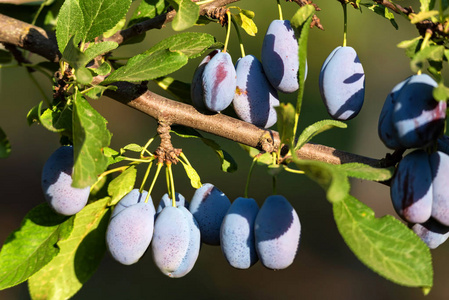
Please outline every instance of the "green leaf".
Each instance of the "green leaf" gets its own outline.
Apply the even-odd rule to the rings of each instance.
[[[291,19],[292,28],[293,27],[297,33],[298,37],[298,52],[299,66],[298,77],[299,87],[296,106],[296,113],[297,117],[299,117],[302,105],[305,83],[305,70],[307,59],[307,48],[310,25],[312,21],[313,16],[315,12],[315,7],[312,5],[305,5],[300,8]]]
[[[122,155],[127,150],[140,153],[143,149],[144,148],[139,145],[134,143],[132,143],[123,147],[120,152],[121,152]]]
[[[177,12],[172,22],[172,26],[173,30],[177,31],[181,31],[189,28],[195,25],[199,17],[200,9],[199,5],[196,4],[190,0],[179,0],[176,1],[178,5]]]
[[[396,28],[394,29],[398,29],[398,26],[394,18],[394,15],[388,8],[381,4],[377,4],[377,3],[372,5],[368,3],[362,3],[362,5],[366,6],[368,9],[372,11],[390,21],[390,23]]]
[[[94,44],[88,47],[84,53],[86,62],[87,63],[89,62],[98,56],[104,54],[113,50],[117,48],[119,43],[108,41],[104,42],[100,43]]]
[[[144,54],[138,55],[130,59],[125,66],[118,69],[105,79],[102,84],[107,84],[118,81],[124,81],[135,82],[154,79],[163,76],[167,75],[179,69],[188,62],[188,57],[180,52],[172,52],[168,50],[161,50],[148,54]]]
[[[75,73],[76,81],[81,84],[86,85],[90,84],[92,82],[93,78],[93,76],[91,72],[87,68],[83,67],[80,67],[75,69]]]
[[[142,0],[138,7],[134,12],[130,20],[128,25],[131,26],[137,23],[143,22],[143,21],[151,19],[159,15],[164,11],[165,7],[165,1],[163,0]]]
[[[342,201],[333,204],[334,217],[339,231],[348,246],[363,263],[380,275],[398,284],[413,287],[425,287],[430,288],[433,283],[433,271],[430,251],[423,241],[400,221],[389,215],[379,218],[375,218],[374,213],[371,209],[351,196],[348,196]]]
[[[103,33],[112,28],[125,16],[131,4],[132,0],[79,0],[80,5],[84,16],[84,40],[87,42],[92,41]]]
[[[148,54],[162,50],[177,51],[189,57],[187,58],[195,58],[200,56],[215,43],[215,38],[211,35],[206,33],[192,32],[186,32],[173,35],[161,41],[142,54]]]
[[[435,100],[440,101],[448,101],[449,99],[449,88],[444,85],[443,83],[439,83],[439,85],[435,88],[433,90],[433,96]]]
[[[10,155],[11,151],[11,146],[8,138],[6,134],[0,126],[0,158],[6,158]]]
[[[83,13],[79,4],[78,0],[66,0],[62,6],[59,12],[56,27],[56,36],[59,50],[62,54],[69,42],[73,37],[75,42],[79,42],[81,40],[82,36],[81,36],[84,31],[84,24]]]
[[[426,61],[441,61],[443,60],[444,50],[444,46],[431,45],[431,46],[426,47],[418,52],[413,58],[410,63],[411,68],[413,72],[418,72],[418,71],[423,69]]]
[[[111,181],[108,187],[108,193],[111,198],[109,205],[112,206],[117,204],[120,199],[131,191],[134,187],[136,179],[137,171],[134,165],[128,168],[118,176]]]
[[[13,58],[12,54],[8,51],[7,51],[0,49],[0,64],[7,64],[11,62]]]
[[[78,92],[74,103],[73,120],[73,143],[75,160],[73,173],[72,177],[73,181],[72,186],[79,188],[90,186],[96,182],[97,176],[103,172],[108,165],[108,160],[103,153],[103,148],[109,146],[111,135],[106,126],[106,120],[94,109],[90,105]]]
[[[39,122],[48,130],[52,132],[56,132],[71,131],[71,124],[72,126],[71,120],[72,112],[71,107],[67,106],[62,111],[57,107],[53,107],[53,109],[46,109],[38,118]]]
[[[378,168],[372,167],[368,165],[360,163],[347,163],[340,165],[336,165],[336,168],[341,170],[345,172],[347,176],[366,180],[377,181],[385,181],[391,179],[394,173],[394,167],[386,168]]]
[[[0,252],[0,289],[8,288],[23,282],[46,265],[58,254],[59,250],[56,244],[58,241],[67,238],[72,229],[73,219],[57,214],[45,203],[34,208],[26,215],[19,228],[10,235],[6,240]]]
[[[422,37],[420,36],[411,40],[407,40],[400,42],[397,46],[397,47],[406,49],[405,53],[409,58],[413,58],[416,52],[418,52],[420,48],[420,46],[422,42]]]
[[[124,158],[120,156],[120,153],[111,148],[107,147],[106,146],[103,150],[105,157],[107,157],[108,161],[108,166],[112,164],[117,163],[124,160]]]
[[[334,165],[329,164],[324,162],[308,160],[301,160],[295,157],[294,154],[293,159],[294,163],[302,170],[306,173],[307,176],[317,182],[326,192],[327,199],[332,203],[341,201],[349,195],[350,187],[349,181],[346,175],[346,172],[340,170]]]
[[[300,148],[305,144],[310,141],[313,137],[323,132],[333,128],[347,128],[346,124],[340,121],[332,120],[321,120],[309,126],[305,129],[304,130],[299,137],[295,148],[294,149],[296,150]]]
[[[172,77],[164,76],[166,77],[161,77],[153,80],[156,82],[159,87],[168,92],[178,100],[182,102],[192,104],[190,92],[191,86],[189,83],[185,83],[175,79]]]
[[[76,69],[84,67],[88,61],[87,60],[86,55],[82,52],[81,51],[76,44],[76,43],[73,36],[67,44],[62,55],[62,59],[68,63],[72,67]]]
[[[103,94],[106,90],[117,90],[117,87],[115,86],[100,86],[96,85],[86,91],[85,95],[93,99],[99,99]]]
[[[232,16],[234,17],[238,25],[239,26],[243,29],[244,29],[247,34],[251,36],[255,36],[258,31],[258,29],[254,21],[250,18],[244,13],[241,12],[237,15]]]
[[[237,164],[230,154],[221,148],[219,144],[212,140],[204,137],[197,131],[191,128],[177,125],[173,125],[175,126],[171,126],[171,132],[173,132],[177,135],[184,138],[198,138],[206,145],[213,149],[220,161],[222,171],[227,172],[232,172],[236,171],[238,167]]]
[[[439,12],[435,10],[431,10],[433,11],[422,11],[418,13],[413,15],[413,17],[410,22],[412,24],[416,24],[430,18],[439,14]]]
[[[107,62],[105,61],[97,68],[90,68],[88,69],[98,75],[105,76],[109,74],[112,70],[112,69],[111,65]]]
[[[191,166],[185,163],[181,160],[180,161],[184,168],[186,173],[190,180],[191,186],[196,189],[200,188],[202,186],[200,178],[198,174],[195,169]]]
[[[126,23],[126,17],[123,17],[115,26],[110,29],[106,31],[102,34],[103,38],[108,38],[112,36],[117,32],[121,30],[125,27]]]
[[[74,223],[73,230],[68,238],[57,243],[60,250],[59,254],[47,265],[29,279],[28,285],[31,296],[33,300],[52,300],[67,299],[73,296],[91,276],[95,271],[99,265],[106,250],[105,239],[105,233],[109,220],[110,210],[107,206],[110,198],[104,198],[88,205],[82,210],[74,216]]]
[[[421,5],[420,10],[422,12],[427,12],[433,9],[435,5],[435,0],[420,0]]]
[[[293,132],[295,124],[295,109],[291,103],[280,103],[280,105],[275,108],[277,115],[277,127],[280,137],[281,143],[286,145],[291,146],[294,140],[294,132]]]
[[[241,147],[246,151],[247,151],[250,156],[250,157],[254,158],[256,155],[260,155],[259,156],[256,161],[259,165],[272,165],[273,161],[273,157],[272,157],[271,153],[266,152],[262,154],[260,153],[262,152],[257,149],[243,144],[240,144]]]

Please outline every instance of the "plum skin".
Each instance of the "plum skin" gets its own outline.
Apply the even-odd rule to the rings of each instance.
[[[335,119],[340,120],[349,120],[355,117],[360,111],[363,105],[365,90],[365,74],[361,63],[355,50],[351,47],[343,47],[339,46],[332,51],[323,64],[320,72],[319,81],[319,88],[323,101],[330,116]]]
[[[259,208],[256,202],[253,198],[247,198],[239,197],[234,201],[224,217],[221,227],[220,232],[221,249],[227,261],[232,267],[240,269],[247,269],[253,265],[258,261],[258,258],[255,246],[255,237],[254,233],[255,221]]]
[[[259,60],[252,55],[248,55],[238,60],[236,65],[237,83],[236,91],[233,101],[233,107],[240,119],[247,122],[263,128],[268,128],[275,124],[277,120],[277,115],[274,106],[279,106],[279,101],[277,91],[271,86],[264,72],[263,67]]]
[[[189,210],[197,221],[200,228],[202,242],[209,245],[220,245],[220,229],[224,216],[231,205],[230,201],[226,195],[212,184],[208,183],[205,183],[198,189],[195,192],[190,203]]]
[[[214,112],[219,112],[227,108],[232,102],[234,96],[236,85],[236,72],[229,53],[224,52],[216,53],[205,66],[202,75],[202,83],[204,99],[204,103],[207,109]]]
[[[90,192],[90,186],[83,189],[72,187],[72,177],[74,162],[74,154],[72,146],[61,146],[50,156],[43,167],[41,179],[41,186],[46,200],[55,212],[67,216],[74,215],[84,208],[88,200]]]
[[[156,210],[156,215],[157,215],[161,212],[163,208],[168,206],[172,206],[172,199],[170,199],[168,193],[164,194],[160,201],[158,206]],[[185,200],[185,198],[182,194],[176,193],[175,201],[177,207],[181,206],[185,206],[187,209],[189,206],[189,202]]]
[[[109,251],[115,260],[125,265],[130,265],[136,263],[143,255],[149,246],[153,235],[155,209],[150,197],[149,202],[145,203],[147,192],[143,190],[141,194],[138,189],[134,189],[119,201],[113,211],[111,217],[106,233],[106,243]]]
[[[204,102],[204,96],[203,81],[202,77],[203,75],[204,69],[209,61],[221,50],[217,49],[209,53],[200,63],[196,69],[193,76],[191,86],[191,98],[193,106],[198,110],[202,112],[208,111],[208,110]]]
[[[298,215],[286,198],[280,195],[272,195],[267,198],[260,209],[255,221],[255,240],[257,253],[262,264],[267,268],[277,270],[286,268],[293,263],[295,257],[298,249],[300,240],[301,226]]]
[[[265,35],[263,42],[261,54],[261,60],[266,76],[273,87],[282,92],[287,93],[295,92],[299,87],[298,79],[297,75],[299,67],[298,52],[298,43],[293,29],[289,20],[273,20],[269,26]]]

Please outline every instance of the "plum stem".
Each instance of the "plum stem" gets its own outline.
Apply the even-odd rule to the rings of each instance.
[[[156,181],[159,175],[161,169],[163,165],[163,163],[162,162],[158,162],[156,172],[154,176],[153,180],[149,189],[147,196],[145,200],[145,203],[148,203],[151,193],[154,187]]]
[[[226,37],[223,51],[222,52],[226,53],[229,41],[231,28],[231,22],[228,21],[231,20],[231,14],[229,10],[228,9],[226,13],[228,20],[227,24]]]
[[[149,139],[142,149],[141,153],[140,154],[141,158],[143,157],[145,152],[146,152],[150,155],[153,156],[153,154],[149,151],[147,149],[154,140],[156,136],[159,136],[157,135],[154,136],[150,139]]]
[[[176,200],[175,187],[173,174],[172,169],[172,165],[171,163],[167,163],[166,167],[167,167],[169,178],[170,184],[169,184],[171,189],[170,192],[171,193],[172,205],[174,207],[176,207]]]
[[[279,0],[277,0],[277,4],[279,15],[279,20],[283,20],[283,17],[282,8]]]
[[[247,177],[245,188],[244,195],[245,198],[249,198],[248,197],[249,184],[253,169],[259,157],[259,155],[256,155],[253,159],[253,160],[250,167]]]
[[[346,47],[347,43],[347,4],[342,2],[341,2],[342,4],[344,16],[344,24],[343,41],[343,47]]]
[[[144,186],[149,175],[153,162],[154,161],[151,161],[148,166],[145,173],[144,177],[142,181],[142,183],[139,189],[139,191],[141,194],[144,188]]]
[[[244,47],[242,39],[240,32],[239,27],[236,21],[234,16],[232,14],[231,16],[231,20],[233,24],[237,34],[240,47],[242,58],[245,57],[246,54],[245,53]]]

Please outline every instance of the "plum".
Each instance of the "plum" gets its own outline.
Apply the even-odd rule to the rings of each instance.
[[[205,183],[195,192],[190,203],[189,209],[198,223],[200,229],[202,242],[209,245],[220,245],[220,229],[223,219],[232,203],[225,194],[213,185],[209,183]]]
[[[330,116],[335,119],[340,120],[348,120],[354,118],[360,111],[363,105],[365,90],[365,74],[361,63],[355,50],[351,47],[343,47],[339,46],[332,51],[323,64],[320,72],[319,81],[319,88],[323,101]]]
[[[167,206],[161,212],[156,220],[154,230],[154,237],[151,246],[153,255],[153,259],[157,267],[166,275],[174,278],[183,276],[191,270],[198,256],[201,242],[200,233],[198,226],[190,212],[186,208],[181,206],[178,208],[171,206]]]
[[[166,194],[164,194],[160,201],[156,211],[156,215],[157,215],[161,212],[164,207],[168,206],[172,206],[172,200],[169,196],[167,192]],[[190,203],[184,199],[186,198],[182,195],[178,193],[176,193],[176,200],[175,198],[176,205],[177,207],[181,206],[185,206],[188,210],[189,204]]]
[[[433,193],[432,182],[432,173],[428,154],[422,150],[415,150],[404,157],[400,162],[396,172],[391,182],[391,186],[390,193],[393,205],[398,215],[407,221],[413,223],[424,223],[431,217]]]
[[[287,93],[291,93],[299,89],[298,78],[299,61],[298,56],[298,42],[296,38],[295,33],[289,20],[273,20],[269,26],[265,35],[263,42],[261,54],[261,60],[266,76],[273,87],[282,92]]]
[[[428,74],[420,74],[411,76],[396,86],[387,98],[379,120],[379,136],[386,146],[392,149],[397,149],[418,148],[426,146],[437,140],[441,133],[443,132],[447,105],[445,101],[436,101],[433,97],[433,88],[438,85]]]
[[[237,81],[237,85],[233,102],[234,109],[239,118],[249,123],[251,123],[259,127],[268,128],[276,123],[277,115],[274,106],[279,106],[279,101],[277,92],[268,81],[264,72],[262,65],[258,59],[252,55],[247,55],[237,61],[236,67]]]
[[[433,218],[445,226],[449,226],[449,186],[448,182],[449,174],[449,155],[439,151],[431,154],[430,157],[430,164],[432,172],[432,191],[433,193],[432,210],[431,214]]]
[[[412,225],[412,229],[423,241],[431,250],[436,248],[447,240],[449,236],[449,227],[443,225],[436,221],[432,218],[424,223],[420,224],[419,223]]]
[[[258,261],[257,253],[255,247],[254,224],[259,208],[255,200],[251,198],[247,198],[239,197],[234,201],[224,217],[221,227],[220,233],[221,249],[227,261],[232,267],[240,269],[247,269],[253,265]]]
[[[134,189],[119,201],[113,211],[106,233],[106,243],[109,251],[115,260],[125,265],[129,265],[137,262],[143,255],[149,246],[153,235],[155,210],[151,199],[146,203],[144,202],[148,193],[145,190],[141,194],[138,189]]]
[[[219,52],[210,59],[210,61],[205,65],[202,76],[202,83],[204,104],[208,110],[215,112],[219,112],[227,108],[233,100],[236,87],[236,72],[229,53],[223,52]]]
[[[301,226],[299,218],[295,210],[285,197],[278,195],[272,195],[267,198],[260,209],[255,221],[255,238],[257,254],[262,264],[267,268],[276,270],[285,268],[292,264],[298,249],[300,240]]]
[[[203,83],[202,76],[206,65],[211,59],[211,58],[221,51],[217,49],[211,52],[201,61],[199,65],[195,71],[192,79],[191,88],[191,98],[193,106],[198,110],[202,112],[208,111],[204,103],[204,96]]]
[[[43,168],[41,179],[41,186],[46,200],[54,211],[60,214],[68,216],[73,215],[77,213],[84,208],[87,203],[90,192],[90,187],[82,188],[83,189],[72,187],[72,175],[74,163],[74,154],[72,146],[61,146],[47,160]]]

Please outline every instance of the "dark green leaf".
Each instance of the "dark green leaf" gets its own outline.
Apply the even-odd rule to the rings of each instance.
[[[343,201],[335,202],[333,206],[334,217],[339,231],[348,246],[361,261],[370,268],[382,276],[398,284],[414,287],[425,287],[430,288],[433,284],[433,273],[431,255],[429,249],[420,238],[402,223],[393,217],[389,215],[379,218],[375,218],[374,213],[371,209],[351,196],[347,196]]]
[[[414,72],[418,72],[418,71],[423,69],[424,67],[425,62],[429,60],[434,61],[440,61],[440,63],[443,59],[444,51],[444,46],[440,46],[433,45],[426,47],[415,54],[413,58],[410,63],[412,71]]]
[[[280,103],[280,105],[275,108],[277,115],[277,126],[279,134],[281,140],[281,144],[285,144],[286,145],[291,146],[294,140],[294,132],[293,132],[295,124],[295,109],[292,104],[288,103]]]
[[[111,196],[111,199],[109,203],[110,206],[116,205],[121,198],[127,194],[133,189],[135,184],[137,171],[135,166],[131,166],[118,176],[112,180],[109,184],[108,189],[109,196]]]
[[[177,13],[174,18],[172,22],[172,26],[173,30],[177,31],[181,31],[189,28],[195,25],[199,17],[200,7],[196,4],[190,0],[179,0],[175,2],[179,3],[178,4]]]
[[[345,172],[347,176],[366,180],[377,181],[385,181],[391,179],[394,173],[394,167],[386,168],[377,168],[367,165],[360,163],[348,163],[340,165],[336,165],[336,168],[341,170]]]
[[[33,300],[52,300],[67,299],[73,296],[92,275],[100,264],[106,250],[105,239],[105,233],[109,220],[110,210],[107,206],[110,199],[106,198],[92,203],[88,205],[82,210],[74,216],[74,221],[73,230],[68,238],[57,243],[60,250],[59,254],[47,265],[29,279],[28,285],[31,296]]]
[[[150,80],[167,75],[179,69],[187,63],[189,57],[179,52],[172,52],[168,50],[161,50],[148,54],[144,54],[138,55],[130,59],[126,65],[118,69],[103,81],[103,84],[107,84],[118,81],[126,81],[135,82],[139,81]]]
[[[111,90],[115,90],[118,88],[115,86],[94,86],[88,90],[88,91],[84,94],[90,98],[94,99],[98,99],[102,96],[105,91],[109,89]]]
[[[73,38],[75,42],[79,42],[81,40],[84,29],[84,24],[83,13],[79,4],[78,0],[66,0],[62,6],[59,13],[58,19],[56,26],[56,35],[59,49],[61,53],[63,53],[69,41]]]
[[[92,72],[98,75],[105,76],[109,74],[112,70],[112,69],[111,65],[107,62],[103,62],[98,68],[89,68]]]
[[[130,20],[129,25],[130,26],[134,25],[134,24],[142,22],[146,20],[151,19],[155,17],[163,12],[165,8],[165,1],[163,0],[142,0],[138,7],[134,12]]]
[[[142,54],[148,54],[162,50],[166,50],[166,49],[179,52],[185,55],[189,58],[195,58],[200,56],[215,43],[215,38],[211,35],[206,33],[192,32],[186,32],[173,35],[163,40],[152,47],[148,50]]]
[[[191,86],[190,84],[182,82],[173,78],[174,77],[170,77],[164,76],[166,77],[161,77],[154,80],[158,85],[160,87],[164,90],[168,92],[178,100],[185,103],[192,103],[191,98],[190,92]]]
[[[73,122],[73,140],[75,163],[72,177],[73,181],[72,186],[79,188],[90,186],[96,182],[97,176],[105,170],[108,164],[108,160],[103,153],[103,148],[109,146],[111,135],[106,126],[106,120],[94,109],[90,105],[78,92],[74,101]]]
[[[222,171],[227,172],[233,172],[237,170],[237,164],[230,154],[225,151],[221,148],[219,144],[212,140],[204,137],[197,131],[191,128],[176,125],[171,127],[171,131],[181,137],[186,138],[198,138],[205,144],[214,150],[220,161]]]
[[[11,151],[11,146],[8,138],[6,134],[3,130],[4,129],[0,128],[0,158],[6,158],[10,155]]]
[[[85,55],[86,63],[90,62],[92,60],[96,57],[111,51],[117,48],[119,43],[108,41],[104,42],[100,43],[94,44],[88,47],[84,53]]]
[[[90,84],[94,78],[90,70],[84,67],[79,67],[75,69],[75,73],[76,81],[81,84],[86,85]]]
[[[92,41],[103,33],[112,28],[125,16],[131,4],[132,0],[79,0],[80,5],[83,12],[84,20],[84,40],[87,42]]]
[[[62,132],[64,131],[71,132],[72,128],[72,111],[71,106],[65,106],[62,111],[57,107],[53,107],[53,109],[47,109],[38,116],[38,122],[42,125],[48,130],[52,132]],[[41,108],[39,105],[38,109],[39,113]]]
[[[57,214],[45,203],[38,206],[31,210],[25,217],[19,229],[13,232],[6,240],[0,252],[0,289],[8,288],[23,282],[47,264],[58,254],[59,250],[56,244],[59,240],[66,239],[72,230],[73,223],[73,219]]]
[[[296,150],[300,148],[305,144],[310,141],[313,137],[323,132],[333,128],[347,128],[346,124],[340,121],[332,120],[323,120],[315,123],[309,126],[305,129],[304,130],[299,137],[295,148],[294,149]]]
[[[108,160],[108,165],[114,164],[124,160],[120,155],[120,153],[111,148],[107,147],[106,146],[103,150],[103,152],[105,156]]]
[[[420,36],[411,40],[407,40],[403,41],[397,45],[400,48],[404,48],[405,50],[406,48],[405,53],[408,57],[412,59],[415,55],[415,53],[419,51],[422,41],[422,37]]]
[[[368,9],[372,11],[390,21],[390,23],[396,28],[394,29],[398,29],[398,26],[394,18],[394,15],[388,8],[381,4],[362,3],[362,5],[366,6]]]
[[[74,39],[73,36],[67,44],[63,53],[62,59],[68,63],[72,67],[76,69],[84,67],[88,61],[86,55],[82,52],[80,50],[76,44],[74,43]]]
[[[449,88],[447,87],[442,83],[440,83],[433,91],[433,97],[438,101],[448,101],[449,99]]]

